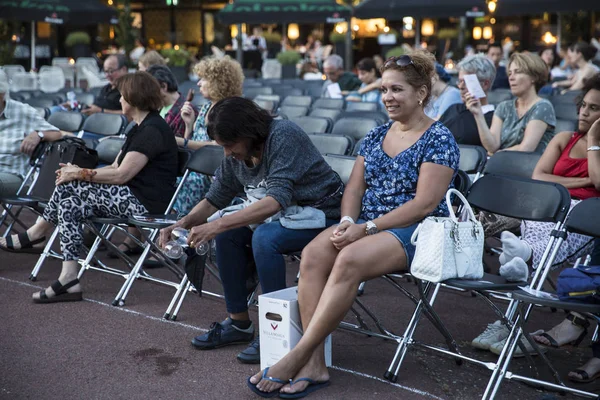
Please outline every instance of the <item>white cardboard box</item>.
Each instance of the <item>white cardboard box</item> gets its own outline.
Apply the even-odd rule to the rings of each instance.
[[[272,366],[287,354],[299,341],[302,335],[302,328],[297,299],[297,287],[291,287],[279,291],[273,292],[259,296],[259,320],[260,342],[261,369]],[[331,335],[327,337],[325,344],[325,359],[327,367],[331,366]]]

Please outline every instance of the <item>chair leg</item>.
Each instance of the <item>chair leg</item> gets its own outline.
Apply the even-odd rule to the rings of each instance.
[[[84,273],[90,268],[92,260],[93,260],[96,253],[102,241],[102,237],[106,235],[110,225],[104,225],[100,231],[100,235],[96,236],[95,240],[86,257],[83,262],[78,274],[78,279],[81,279]],[[106,237],[108,241],[112,235],[115,230],[114,226]]]
[[[175,321],[177,318],[179,311],[186,296],[189,291],[190,291],[191,283],[192,282],[188,281],[184,288],[184,289],[180,297],[174,312],[172,316],[171,315],[171,320]]]
[[[144,261],[147,257],[150,252],[150,243],[145,243],[143,252],[142,253],[129,274],[126,279],[112,303],[113,306],[123,306],[125,303],[125,299],[133,283],[140,273]]]
[[[48,256],[52,254],[51,248],[59,233],[59,229],[55,228],[51,236],[50,236],[44,249],[37,261],[29,277],[30,281],[36,281],[38,275],[44,262]]]
[[[172,314],[171,313],[176,304],[177,300],[181,297],[182,291],[186,291],[189,288],[188,283],[189,281],[186,273],[182,279],[178,286],[177,290],[174,295],[164,315],[164,319],[170,319],[171,317],[176,318],[177,310]],[[177,304],[180,305],[181,303]]]

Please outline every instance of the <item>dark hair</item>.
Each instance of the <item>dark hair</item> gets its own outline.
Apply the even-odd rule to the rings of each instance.
[[[579,42],[574,45],[572,50],[576,52],[580,52],[585,60],[586,61],[588,61],[594,58],[598,50],[596,47],[586,42]]]
[[[123,54],[112,54],[107,57],[107,59],[111,57],[112,57],[116,58],[118,66],[117,68],[120,69],[126,67],[127,61],[127,59],[125,55]]]
[[[417,49],[406,54],[411,58],[411,63],[405,66],[401,66],[394,62],[389,62],[400,57],[393,57],[385,61],[381,68],[381,74],[388,70],[394,70],[401,71],[405,76],[406,81],[416,90],[420,89],[422,86],[426,86],[427,94],[423,101],[423,106],[426,106],[429,102],[431,95],[432,78],[435,71],[435,58],[432,53],[425,50]]]
[[[489,44],[487,48],[487,50],[488,52],[491,48],[496,47],[500,48],[501,52],[503,49],[503,48],[500,42],[493,42]]]
[[[538,55],[541,57],[544,52],[548,51],[548,50],[552,52],[553,56],[553,61],[551,66],[548,67],[551,68],[552,68],[559,64],[560,60],[559,61],[559,56],[556,51],[554,47],[549,47],[544,47],[539,50]]]
[[[600,73],[596,73],[596,74],[585,80],[584,80],[582,89],[581,90],[581,94],[576,98],[577,110],[579,114],[579,109],[584,98],[588,92],[594,89],[600,91]]]
[[[146,71],[156,78],[160,84],[165,83],[167,87],[167,92],[176,92],[178,89],[178,85],[177,81],[175,77],[169,68],[169,67],[162,65],[151,65]]]
[[[117,79],[116,85],[121,95],[131,106],[143,111],[155,111],[160,109],[163,105],[163,101],[160,92],[160,86],[158,81],[149,73],[141,71],[132,73],[128,73]]]
[[[363,58],[358,62],[356,66],[357,70],[366,71],[366,72],[370,72],[373,70],[375,70],[376,77],[381,77],[381,74],[377,67],[373,58]]]
[[[252,148],[265,142],[269,134],[271,124],[273,120],[272,116],[265,110],[249,99],[238,97],[230,97],[221,100],[214,104],[206,117],[207,123],[206,127],[208,136],[213,140],[218,139],[226,144],[234,144],[246,139],[250,139]]]
[[[452,78],[450,74],[445,70],[444,66],[436,62],[435,65],[435,70],[440,80],[446,83],[450,82]]]

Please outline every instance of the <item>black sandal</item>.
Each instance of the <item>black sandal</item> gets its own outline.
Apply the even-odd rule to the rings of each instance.
[[[32,241],[31,242],[26,232],[22,232],[16,235],[20,244],[20,248],[15,248],[13,240],[12,235],[6,236],[6,245],[0,245],[0,249],[10,252],[17,253],[40,254],[43,252],[43,247],[33,247],[37,244],[42,243],[46,240],[45,236]]]
[[[123,242],[117,246],[117,249],[120,245],[124,245],[126,248],[126,250],[122,250],[122,253],[128,256],[137,255],[141,254],[143,250],[138,246],[135,244],[131,245],[127,242]],[[111,250],[106,254],[111,258],[115,259],[119,258],[119,257],[116,252]]]
[[[549,334],[545,332],[537,333],[535,332],[530,335],[534,336],[540,336],[545,338],[550,342],[550,347],[557,348],[566,345],[571,345],[577,347],[584,339],[588,332],[588,327],[590,326],[590,322],[585,318],[580,317],[571,313],[569,313],[566,317],[567,320],[571,321],[572,324],[577,326],[583,328],[583,330],[576,340],[569,342],[567,342],[561,345]],[[537,343],[544,345],[543,343],[539,342]]]
[[[75,279],[63,285],[58,280],[51,284],[51,288],[52,288],[55,294],[53,297],[47,297],[45,289],[40,291],[39,294],[40,295],[39,299],[33,299],[34,303],[39,303],[43,304],[50,303],[62,302],[83,301],[82,292],[77,292],[71,293],[67,292],[68,289],[74,286],[79,283],[79,279]]]

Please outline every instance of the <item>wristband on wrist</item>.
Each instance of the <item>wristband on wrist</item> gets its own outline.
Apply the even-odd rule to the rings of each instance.
[[[183,148],[187,148],[188,146],[189,140],[188,138],[184,138]]]
[[[600,146],[591,146],[587,148],[587,151],[600,151]]]
[[[353,218],[349,216],[343,216],[340,221],[340,224],[346,221],[350,222],[351,224],[355,224],[355,222]]]
[[[85,181],[91,182],[93,178],[97,173],[97,171],[90,169],[84,168],[79,170],[79,179]]]

